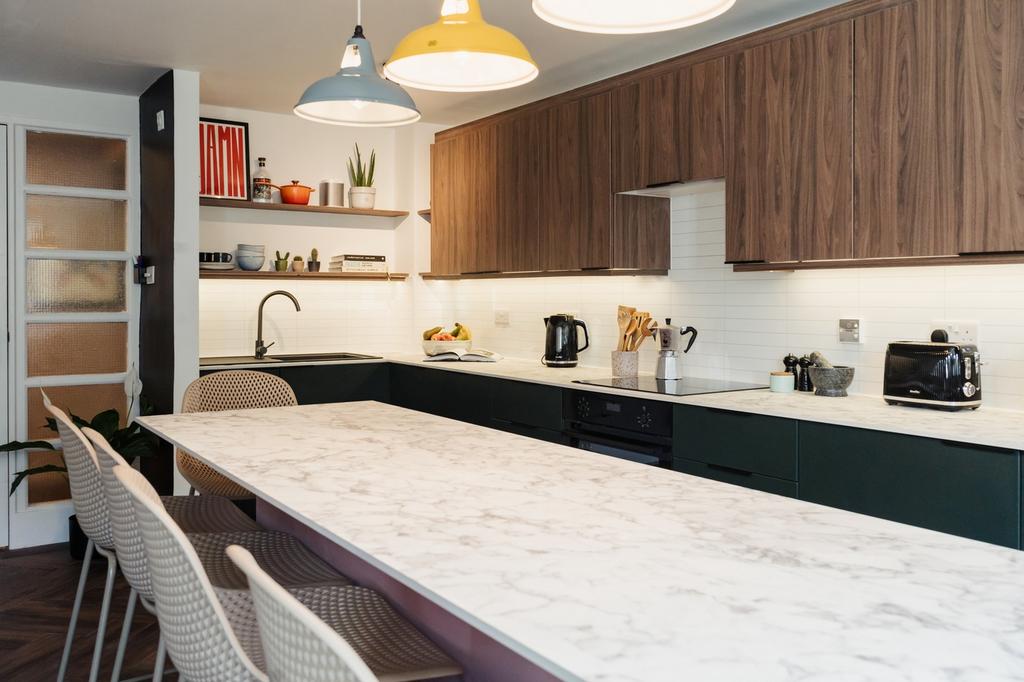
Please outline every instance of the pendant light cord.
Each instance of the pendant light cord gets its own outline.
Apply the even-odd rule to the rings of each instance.
[[[361,16],[361,0],[357,0],[357,25],[361,26],[362,25]]]

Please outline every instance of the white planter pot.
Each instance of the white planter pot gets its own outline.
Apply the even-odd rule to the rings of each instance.
[[[376,189],[372,187],[352,187],[349,191],[349,202],[351,208],[360,209],[373,209],[375,204],[375,197]]]

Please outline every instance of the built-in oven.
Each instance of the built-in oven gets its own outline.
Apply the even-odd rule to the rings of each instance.
[[[564,434],[573,447],[663,468],[672,468],[672,403],[615,396],[587,391],[565,391],[563,401]]]

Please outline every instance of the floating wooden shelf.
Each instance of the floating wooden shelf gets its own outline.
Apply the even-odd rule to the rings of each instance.
[[[229,270],[199,270],[200,279],[225,279],[248,280],[280,279],[301,280],[337,280],[404,281],[408,278],[408,273],[349,273],[327,272],[281,272],[265,270],[257,271]]]
[[[249,210],[276,211],[346,215],[385,218],[404,218],[410,214],[405,211],[381,210],[376,209],[372,210],[312,205],[302,205],[278,203],[260,203],[248,201],[206,198],[200,198],[200,206]]]
[[[591,270],[560,271],[538,272],[479,273],[463,274],[445,274],[419,273],[424,280],[492,279],[499,278],[531,278],[577,276],[666,276],[669,271],[657,269],[595,269]]]
[[[419,216],[429,223],[431,220],[431,209],[425,209],[417,212]]]

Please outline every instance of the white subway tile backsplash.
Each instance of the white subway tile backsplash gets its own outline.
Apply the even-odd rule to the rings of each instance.
[[[592,347],[581,356],[585,364],[606,367],[617,340],[616,304],[627,304],[699,330],[698,340],[684,362],[689,375],[767,383],[767,372],[780,368],[783,355],[821,350],[837,362],[857,367],[853,392],[880,395],[885,346],[889,341],[904,338],[928,339],[933,319],[974,320],[980,322],[979,343],[985,363],[985,402],[993,406],[1024,409],[1024,265],[846,269],[812,271],[735,273],[723,263],[725,210],[723,183],[708,183],[706,191],[672,199],[672,267],[668,277],[575,277],[381,283],[300,282],[288,287],[302,301],[303,313],[294,313],[283,298],[268,305],[266,338],[278,340],[275,352],[308,352],[324,350],[407,351],[418,349],[420,330],[439,324],[465,323],[474,331],[476,344],[514,357],[539,358],[544,348],[543,316],[570,311],[588,323]],[[257,301],[272,287],[258,283],[201,281],[200,331],[203,356],[251,353]],[[863,330],[861,344],[840,344],[836,328],[840,316],[861,318]],[[653,369],[656,353],[654,341],[647,341],[641,353],[642,367]],[[509,312],[509,327],[498,327],[493,323],[496,308]]]

